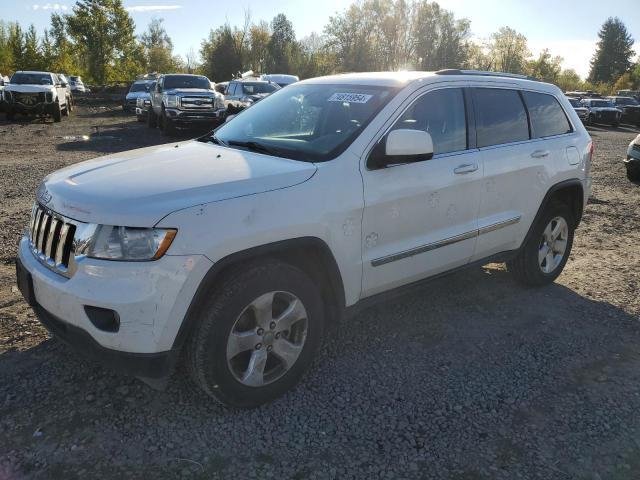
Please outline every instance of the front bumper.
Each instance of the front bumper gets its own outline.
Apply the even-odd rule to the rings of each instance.
[[[15,113],[28,114],[51,114],[53,111],[53,103],[39,103],[32,105],[25,105],[21,103],[14,102],[10,102],[5,105],[5,110]]]
[[[222,109],[212,111],[198,110],[184,110],[169,108],[165,109],[168,118],[177,123],[189,124],[194,123],[207,123],[220,124],[224,122],[226,110]]]
[[[202,255],[175,256],[167,255],[158,260],[149,262],[117,262],[77,257],[77,269],[71,278],[64,277],[48,269],[33,255],[27,237],[22,237],[19,249],[19,262],[30,275],[33,287],[33,300],[36,312],[46,326],[63,337],[68,336],[74,344],[80,343],[82,347],[102,352],[102,356],[108,359],[113,357],[132,358],[142,355],[172,355],[175,339],[191,301],[202,279],[213,263]],[[120,318],[118,331],[106,331],[99,328],[93,323],[87,314],[85,306],[114,310]]]

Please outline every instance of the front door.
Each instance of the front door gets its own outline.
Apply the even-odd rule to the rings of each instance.
[[[477,217],[482,185],[483,169],[481,157],[475,146],[475,137],[467,132],[468,95],[462,88],[443,88],[423,93],[418,93],[390,129],[419,129],[429,132],[433,140],[434,154],[433,159],[378,169],[362,168],[365,205],[363,220],[363,281],[362,296],[364,297],[424,278],[466,264],[473,253],[477,235]]]

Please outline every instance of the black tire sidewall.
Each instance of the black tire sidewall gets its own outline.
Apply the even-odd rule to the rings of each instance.
[[[574,237],[575,223],[571,210],[568,206],[562,203],[551,203],[544,211],[532,230],[530,238],[524,248],[524,256],[525,268],[530,274],[534,283],[540,285],[553,282],[562,272],[567,262],[571,252]],[[539,266],[538,260],[539,246],[544,230],[551,220],[557,217],[563,217],[568,226],[568,233],[567,244],[564,256],[560,264],[551,273],[544,273]]]
[[[254,407],[274,400],[292,388],[299,380],[310,364],[322,341],[324,326],[324,311],[320,293],[309,277],[296,267],[283,263],[259,264],[227,280],[228,289],[224,292],[225,284],[220,285],[223,291],[204,303],[200,310],[198,322],[199,326],[194,333],[192,347],[198,373],[198,383],[209,393],[226,405],[244,408]],[[226,357],[227,339],[237,318],[250,302],[268,291],[285,291],[294,294],[302,301],[308,316],[308,326],[307,337],[302,351],[294,366],[279,379],[262,387],[249,387],[242,384],[234,377],[228,366]]]

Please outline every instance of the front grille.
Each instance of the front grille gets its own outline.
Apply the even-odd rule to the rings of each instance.
[[[137,100],[135,99],[130,99],[126,101],[128,102],[128,104],[135,106],[137,104]]]
[[[68,276],[70,263],[73,259],[73,241],[77,226],[68,219],[45,209],[37,203],[33,205],[29,231],[30,246],[34,255],[44,264],[51,269],[63,275]]]
[[[20,103],[27,106],[32,106],[45,101],[45,94],[41,92],[42,93],[32,93],[12,92],[13,97],[16,103]]]
[[[200,96],[191,96],[187,97],[181,97],[181,104],[182,108],[188,109],[199,110],[209,110],[213,109],[214,105],[214,98],[210,97]]]
[[[617,112],[607,111],[600,111],[602,112],[597,112],[597,118],[606,121],[616,121],[618,117],[618,113]]]

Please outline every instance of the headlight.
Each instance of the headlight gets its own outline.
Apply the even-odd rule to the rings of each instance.
[[[218,96],[217,95],[215,99],[215,103],[214,107],[216,110],[221,109],[225,109],[225,105],[224,100],[222,97]]]
[[[143,103],[144,103],[144,106],[149,106],[151,105],[151,101],[149,99],[145,99]]]
[[[178,97],[175,95],[164,95],[163,98],[166,107],[172,107],[176,108],[178,105]]]
[[[88,257],[101,259],[137,261],[152,260],[160,258],[165,254],[175,237],[177,231],[173,229],[138,228],[101,225],[97,227],[92,241],[85,252]]]

